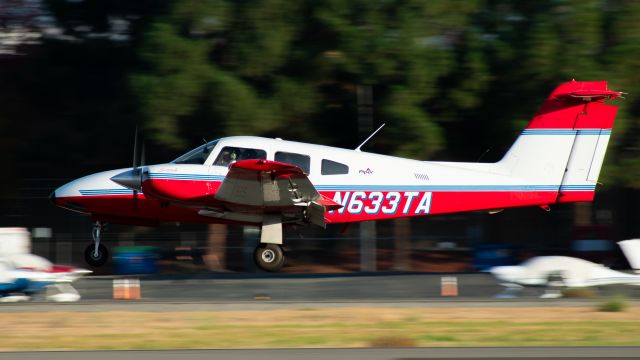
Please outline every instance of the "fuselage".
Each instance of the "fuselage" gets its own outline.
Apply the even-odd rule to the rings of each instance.
[[[144,166],[143,191],[139,193],[112,181],[112,177],[129,169],[119,169],[97,173],[73,181],[55,190],[51,198],[58,206],[89,214],[97,221],[133,224],[154,224],[159,222],[242,223],[261,223],[262,217],[250,209],[234,209],[219,216],[209,216],[208,209],[216,210],[225,206],[214,199],[215,193],[225,178],[230,163],[247,158],[260,158],[288,163],[299,166],[322,196],[344,206],[338,210],[330,211],[325,214],[326,223],[340,223],[479,210],[557,203],[561,182],[553,177],[535,177],[521,178],[512,174],[508,158],[496,163],[455,163],[422,161],[332,147],[259,137],[239,136],[219,139],[195,149],[170,163]],[[578,199],[591,200],[594,186],[587,189],[583,187],[573,188],[561,185]],[[555,141],[559,135],[551,134]]]

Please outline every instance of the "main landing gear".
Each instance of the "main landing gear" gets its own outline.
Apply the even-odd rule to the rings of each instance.
[[[106,224],[98,221],[94,223],[92,232],[92,236],[94,241],[94,245],[89,245],[85,250],[84,254],[85,260],[87,264],[93,267],[99,267],[103,265],[108,261],[109,257],[109,253],[107,249],[104,245],[100,244],[100,236],[102,231]]]
[[[280,215],[266,215],[263,223],[260,242],[254,252],[254,259],[257,266],[263,270],[270,272],[277,272],[282,268],[285,262],[285,255],[282,246],[282,224]],[[104,229],[106,224],[98,221],[94,223],[92,233],[94,244],[88,246],[85,250],[84,254],[86,263],[93,267],[99,267],[105,264],[109,258],[109,253],[106,247],[100,243],[100,239],[101,233]]]
[[[275,244],[261,244],[254,250],[254,259],[257,266],[266,271],[275,272],[281,269],[285,261],[284,252],[281,245]]]
[[[257,266],[263,270],[270,272],[277,272],[282,268],[285,262],[285,256],[282,247],[282,224],[280,215],[265,215],[262,227],[260,243],[254,252],[254,260]]]

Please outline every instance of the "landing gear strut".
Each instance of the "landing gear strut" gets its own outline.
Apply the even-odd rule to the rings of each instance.
[[[254,260],[257,266],[263,270],[271,272],[277,272],[283,267],[285,260],[284,252],[282,248],[282,220],[280,215],[265,215],[262,227],[260,243],[254,252]]]
[[[100,236],[104,226],[104,223],[98,221],[94,223],[92,232],[92,236],[94,241],[94,245],[89,245],[85,250],[84,254],[86,263],[94,267],[99,267],[105,264],[109,258],[109,254],[107,249],[104,245],[100,244]]]

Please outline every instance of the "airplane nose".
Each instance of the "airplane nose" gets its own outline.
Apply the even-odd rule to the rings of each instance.
[[[120,185],[134,190],[141,191],[142,180],[142,176],[143,168],[136,168],[134,169],[125,171],[110,178],[114,182]]]
[[[52,191],[50,195],[49,194],[49,199],[54,205],[58,205],[56,201],[57,200],[55,191]]]
[[[70,184],[73,183],[69,183],[51,192],[49,196],[49,200],[55,205],[66,209],[83,213],[86,213],[86,208],[77,202],[75,201],[69,201],[67,196],[74,196],[72,191],[69,190]]]

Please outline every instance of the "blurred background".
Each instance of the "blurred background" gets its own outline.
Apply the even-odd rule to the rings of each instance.
[[[614,242],[640,234],[640,2],[619,0],[547,1],[344,0],[168,1],[136,0],[0,0],[0,226],[31,228],[34,252],[59,263],[83,265],[82,251],[91,243],[91,219],[57,208],[48,201],[49,193],[67,181],[99,171],[131,166],[135,126],[145,134],[147,163],[165,163],[208,140],[231,135],[259,135],[354,149],[380,123],[388,124],[363,150],[427,160],[495,162],[512,143],[549,92],[561,82],[572,80],[607,80],[612,90],[628,92],[624,100],[615,100],[619,110],[594,203],[556,205],[549,214],[537,208],[509,210],[499,214],[475,213],[377,222],[343,228],[287,230],[288,260],[284,272],[388,271],[468,271],[549,253],[574,255],[618,267],[629,268]],[[250,258],[259,233],[252,227],[182,224],[151,228],[112,226],[103,238],[109,246],[154,246],[161,259],[157,271],[172,272],[210,270],[256,271]],[[97,270],[108,274],[112,266]]]

